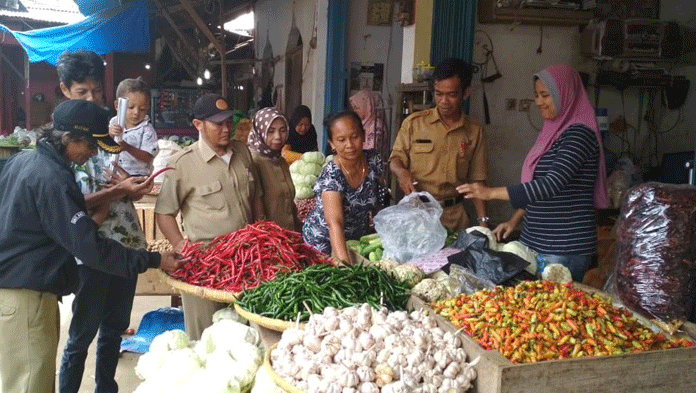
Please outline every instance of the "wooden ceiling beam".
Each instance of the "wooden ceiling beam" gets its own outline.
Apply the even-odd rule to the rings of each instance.
[[[184,56],[179,52],[179,50],[169,37],[165,33],[164,35],[160,30],[160,34],[165,41],[165,42],[170,49],[172,54],[181,65],[184,69],[191,77],[194,81],[198,77],[197,73],[190,64],[186,61]]]
[[[208,39],[214,46],[217,51],[223,56],[225,55],[225,51],[223,46],[210,30],[208,27],[195,10],[193,6],[189,0],[179,0],[181,4],[191,18],[201,31]]]
[[[155,5],[160,13],[167,21],[172,29],[177,35],[180,39],[187,47],[186,49],[192,52],[196,52],[195,48],[189,41],[189,37],[185,36],[179,27],[176,23],[172,18],[169,12],[163,7],[162,3],[158,0],[152,0]]]

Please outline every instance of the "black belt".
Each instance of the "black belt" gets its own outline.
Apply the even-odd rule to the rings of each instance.
[[[438,201],[443,208],[447,208],[453,206],[454,206],[464,201],[465,197],[461,194],[457,196],[452,198],[441,200]]]

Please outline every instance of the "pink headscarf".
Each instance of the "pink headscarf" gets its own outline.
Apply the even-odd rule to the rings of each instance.
[[[374,148],[374,138],[366,137],[369,135],[371,136],[375,134],[376,118],[374,113],[375,105],[374,98],[370,92],[365,90],[361,90],[349,98],[349,101],[353,109],[358,115],[362,121],[363,128],[366,134],[365,149],[370,149]]]
[[[384,111],[378,108],[378,102],[382,101],[378,93],[373,92],[366,90],[360,90],[349,98],[349,102],[354,111],[361,119],[365,134],[364,149],[374,149],[380,154],[383,159],[387,158],[389,153],[388,138],[384,117]]]
[[[593,131],[597,139],[599,149],[598,172],[594,193],[594,205],[598,208],[604,208],[608,207],[606,168],[602,139],[597,126],[595,111],[591,104],[578,72],[573,68],[564,64],[550,66],[533,76],[533,80],[541,79],[551,94],[556,111],[556,118],[552,120],[545,120],[541,131],[535,143],[527,155],[522,167],[521,178],[522,183],[532,181],[535,168],[541,158],[566,129],[573,125],[581,124]]]

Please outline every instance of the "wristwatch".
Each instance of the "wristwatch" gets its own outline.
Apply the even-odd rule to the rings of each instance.
[[[484,216],[482,217],[478,217],[477,220],[478,222],[483,223],[487,223],[491,220],[490,219],[488,216]]]

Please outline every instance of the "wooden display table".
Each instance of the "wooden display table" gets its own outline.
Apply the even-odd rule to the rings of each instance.
[[[696,367],[696,347],[643,352],[621,355],[554,360],[531,363],[515,364],[495,350],[484,350],[474,339],[463,333],[459,332],[465,350],[470,361],[478,356],[482,357],[476,366],[477,376],[474,382],[474,392],[483,393],[505,393],[526,392],[545,393],[568,392],[696,392],[696,380],[692,376],[692,372]],[[431,307],[413,295],[408,305],[416,309],[423,309],[433,313],[439,326],[446,331],[455,332],[459,329],[443,317],[434,313]],[[586,286],[580,286],[580,289],[590,292],[600,292]],[[694,329],[694,324],[686,323],[686,330]]]

